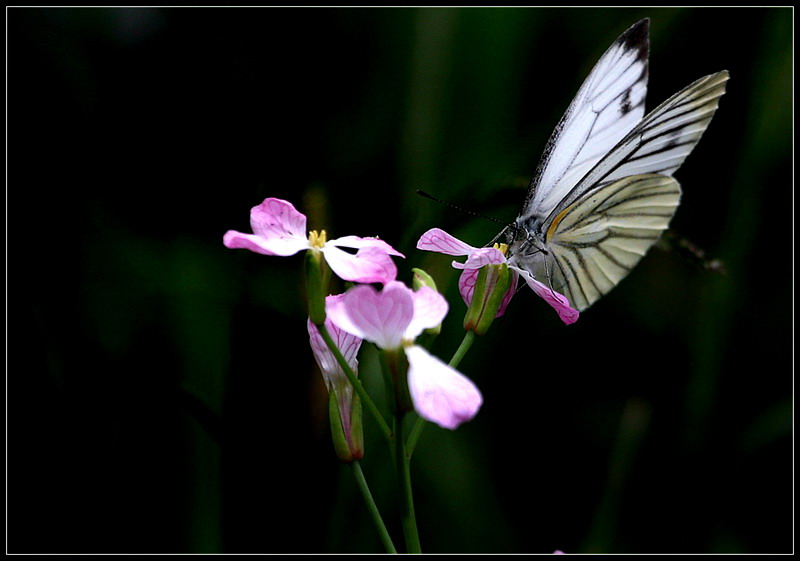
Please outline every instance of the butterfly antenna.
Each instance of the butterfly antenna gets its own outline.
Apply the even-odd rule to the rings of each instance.
[[[416,193],[424,197],[449,207],[465,214],[491,221],[504,226],[508,225],[507,223],[492,217],[481,214],[440,199],[422,190],[417,189]]]

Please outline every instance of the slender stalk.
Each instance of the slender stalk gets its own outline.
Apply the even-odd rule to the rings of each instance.
[[[473,331],[466,331],[464,338],[449,363],[449,366],[456,368],[467,352],[471,346],[474,341],[476,336]]]
[[[339,364],[361,399],[362,405],[365,405],[375,418],[385,437],[388,439],[392,439],[392,432],[379,410],[349,365],[327,330],[324,324],[319,324],[317,327],[324,341],[333,354]]]
[[[418,441],[427,423],[426,420],[418,416],[410,433],[406,446],[406,454],[411,457]]]
[[[385,548],[388,553],[397,553],[396,549],[380,514],[370,491],[358,460],[355,460],[350,463],[358,487],[363,497],[375,524],[381,540]]]
[[[421,549],[414,510],[410,471],[410,458],[405,449],[405,439],[403,427],[403,414],[398,412],[396,427],[396,433],[395,437],[397,469],[400,486],[401,504],[401,517],[403,532],[405,537],[406,549],[408,553],[421,553]]]

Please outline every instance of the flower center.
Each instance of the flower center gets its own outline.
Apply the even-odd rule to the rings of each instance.
[[[310,247],[320,249],[325,245],[326,241],[326,234],[325,230],[321,230],[319,233],[315,230],[311,230],[308,237]]]
[[[504,243],[494,243],[493,248],[497,249],[504,255],[502,256],[507,256],[508,249],[508,245]]]

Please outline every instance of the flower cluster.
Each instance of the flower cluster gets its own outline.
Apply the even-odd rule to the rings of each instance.
[[[459,372],[432,355],[414,342],[423,330],[437,328],[449,310],[447,302],[435,289],[425,286],[413,290],[397,280],[397,269],[391,257],[404,256],[384,241],[373,237],[348,236],[328,240],[325,230],[306,232],[306,217],[289,202],[275,198],[268,198],[251,209],[252,234],[229,230],[222,239],[227,248],[241,248],[271,256],[289,256],[305,250],[308,258],[309,334],[311,347],[338,412],[336,431],[342,428],[344,456],[361,457],[362,445],[354,435],[361,423],[353,415],[355,399],[351,380],[321,334],[320,327],[324,326],[353,376],[357,376],[357,353],[364,339],[391,353],[403,352],[408,364],[406,379],[397,379],[399,396],[406,391],[415,410],[423,418],[451,430],[477,415],[483,398],[473,383]],[[460,269],[459,291],[468,307],[464,328],[482,334],[495,318],[502,316],[515,292],[520,277],[539,296],[555,309],[564,323],[574,323],[579,313],[570,307],[567,299],[533,278],[529,272],[507,263],[504,246],[476,248],[435,227],[424,233],[417,243],[417,249],[468,257],[464,263],[453,262],[453,267]],[[341,295],[326,297],[327,283],[322,261],[342,280],[360,283]],[[382,290],[374,288],[371,283],[383,284]]]
[[[382,283],[384,288],[378,290],[368,284],[361,284],[336,297],[327,296],[323,313],[310,313],[309,332],[311,346],[330,392],[335,394],[348,449],[358,448],[349,432],[353,429],[353,390],[344,371],[323,339],[319,329],[322,323],[354,373],[357,365],[356,354],[363,339],[388,352],[402,351],[408,361],[407,379],[398,381],[406,385],[414,408],[421,417],[451,430],[475,416],[482,403],[482,396],[473,383],[413,342],[422,331],[439,325],[448,311],[447,301],[437,292],[427,286],[415,291],[396,280],[397,269],[391,258],[402,254],[380,239],[351,236],[328,240],[325,231],[306,234],[306,217],[289,202],[270,197],[251,210],[252,235],[229,230],[224,237],[224,244],[230,248],[242,248],[266,255],[289,256],[305,250],[314,258],[321,257],[335,274],[344,280],[359,283]],[[308,277],[323,283],[324,275],[311,273]],[[340,248],[357,249],[355,255]],[[316,260],[316,271],[321,264],[321,259]]]
[[[268,198],[250,210],[252,234],[229,230],[223,237],[225,247],[246,249],[263,255],[288,257],[304,251],[306,300],[308,305],[307,331],[312,352],[322,374],[328,393],[328,410],[334,450],[341,461],[351,466],[387,552],[397,552],[369,491],[358,461],[364,457],[363,410],[368,410],[389,442],[395,447],[392,455],[400,484],[401,522],[408,552],[421,552],[414,513],[408,462],[425,420],[450,431],[476,416],[484,400],[476,385],[456,368],[477,335],[485,333],[495,319],[505,313],[521,279],[554,309],[566,324],[576,321],[579,313],[570,307],[567,299],[533,278],[530,273],[507,262],[505,245],[476,248],[437,228],[425,232],[417,243],[417,249],[467,257],[463,263],[454,260],[452,266],[461,271],[458,287],[467,309],[464,319],[465,337],[449,364],[430,353],[424,343],[437,335],[449,310],[448,301],[437,291],[435,281],[421,269],[414,269],[413,289],[397,279],[397,268],[392,258],[405,256],[377,237],[346,236],[329,240],[326,231],[307,231],[307,218],[290,203],[276,198]],[[394,422],[390,425],[360,381],[358,354],[365,341],[378,347],[385,380],[390,391]],[[330,272],[355,285],[341,294],[329,294]],[[404,434],[405,414],[414,410],[419,417],[408,439]]]

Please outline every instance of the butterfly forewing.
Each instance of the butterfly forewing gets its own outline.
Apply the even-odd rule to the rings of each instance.
[[[647,86],[648,38],[649,20],[644,19],[633,26],[615,41],[598,62],[581,87],[550,138],[528,191],[522,215],[534,213],[546,216],[590,169],[639,122],[644,114],[644,102]]]
[[[583,310],[614,287],[639,261],[667,227],[678,206],[681,192],[678,182],[669,176],[654,174],[645,174],[627,177],[603,186],[561,212],[548,231],[546,241],[549,249],[548,266],[553,288],[563,293],[577,310]]]

